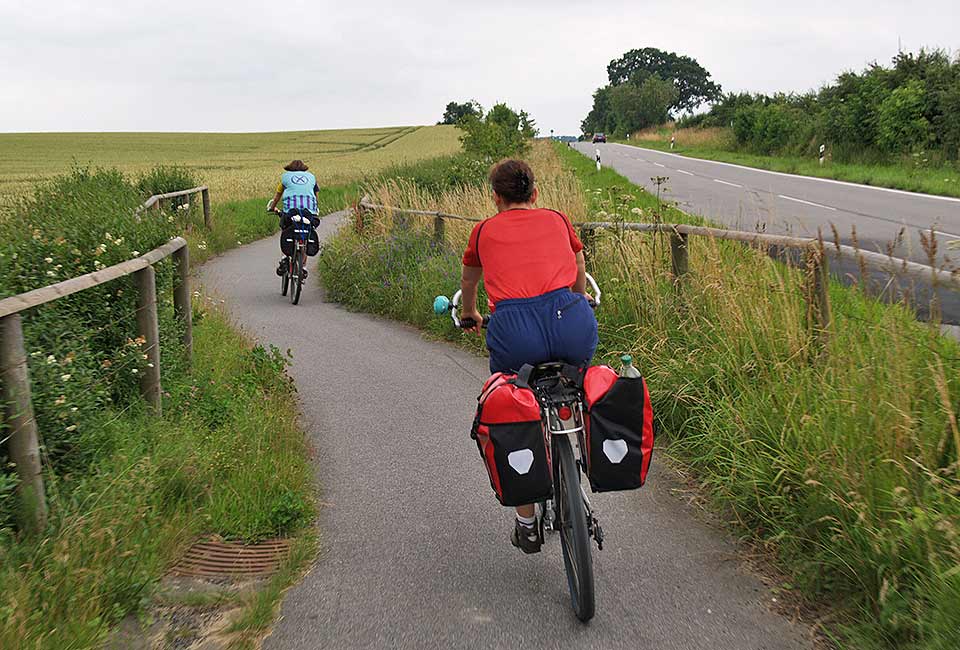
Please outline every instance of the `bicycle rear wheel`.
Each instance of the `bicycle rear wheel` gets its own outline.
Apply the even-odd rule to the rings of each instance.
[[[293,259],[292,268],[292,273],[290,293],[291,304],[297,305],[299,301],[303,283],[302,272],[302,258],[301,251],[298,247]]]
[[[562,552],[573,609],[578,619],[584,622],[589,621],[595,614],[594,580],[586,509],[581,493],[579,472],[569,438],[565,436],[555,436],[553,440],[557,519],[559,526]]]

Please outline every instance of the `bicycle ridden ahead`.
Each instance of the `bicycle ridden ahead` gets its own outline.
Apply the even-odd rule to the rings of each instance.
[[[281,293],[286,296],[289,288],[291,301],[295,305],[299,302],[303,282],[307,277],[306,258],[317,254],[319,250],[319,241],[314,229],[319,224],[318,199],[319,189],[314,176],[302,161],[294,160],[286,166],[275,195],[268,205],[266,210],[277,212],[280,216],[280,224],[281,234],[280,243],[283,254],[276,271],[281,278]]]
[[[646,476],[653,441],[652,414],[642,377],[620,377],[607,366],[587,367],[597,347],[597,324],[586,289],[587,279],[582,246],[568,218],[560,212],[535,208],[538,192],[532,170],[522,161],[506,160],[492,168],[489,179],[498,213],[474,227],[463,257],[461,288],[452,303],[439,296],[433,308],[439,313],[449,310],[457,326],[479,333],[488,322],[486,338],[492,375],[482,389],[472,433],[499,501],[517,509],[510,541],[526,554],[541,551],[544,530],[559,530],[571,595],[577,617],[586,622],[594,615],[592,564],[588,543],[591,536],[602,545],[602,533],[579,479],[579,468],[587,472],[593,491],[639,488]],[[479,280],[483,280],[492,312],[488,320],[482,318],[476,306]]]

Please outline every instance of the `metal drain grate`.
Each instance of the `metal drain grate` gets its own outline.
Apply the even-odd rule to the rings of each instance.
[[[275,572],[289,553],[289,541],[280,539],[271,540],[251,545],[236,544],[216,539],[209,539],[196,542],[171,571],[174,575],[204,577],[224,577],[235,576],[242,577],[261,576]]]

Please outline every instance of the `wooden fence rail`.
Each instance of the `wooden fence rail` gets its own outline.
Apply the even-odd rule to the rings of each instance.
[[[152,208],[160,211],[164,200],[182,197],[187,197],[189,206],[193,195],[199,193],[201,194],[202,207],[204,219],[204,224],[207,229],[211,228],[212,222],[209,193],[209,188],[206,186],[198,186],[198,187],[151,196],[138,210],[138,212]]]
[[[629,231],[645,233],[662,233],[670,235],[671,269],[679,291],[683,277],[689,271],[688,240],[690,236],[697,236],[735,241],[754,246],[773,247],[799,250],[802,254],[808,278],[804,293],[813,330],[822,344],[828,339],[831,322],[831,316],[828,293],[828,267],[830,258],[855,260],[860,265],[915,280],[931,282],[934,287],[941,286],[956,290],[960,288],[960,272],[952,272],[904,259],[841,244],[826,243],[814,238],[804,238],[683,224],[619,223],[605,222],[578,222],[577,226],[584,245],[585,256],[589,258],[598,230]],[[365,196],[357,205],[358,211],[377,210],[390,212],[395,219],[403,215],[416,215],[434,218],[434,240],[440,240],[444,235],[444,219],[479,222],[481,218],[456,215],[435,211],[402,209],[373,203]]]
[[[21,516],[21,527],[27,530],[42,530],[46,524],[47,510],[37,427],[33,411],[28,367],[22,327],[22,312],[79,292],[99,286],[125,276],[134,275],[137,293],[137,333],[145,340],[143,348],[148,357],[147,369],[140,376],[140,394],[156,414],[161,414],[160,351],[159,328],[155,272],[153,265],[171,255],[178,271],[173,293],[174,313],[183,326],[181,341],[192,360],[192,309],[189,282],[189,251],[186,240],[178,236],[167,243],[139,257],[87,274],[0,300],[0,402],[7,427],[8,452],[19,478],[18,492]],[[141,207],[138,212],[154,207],[158,209],[162,200],[202,193],[205,225],[211,225],[208,187],[203,186],[187,190],[152,196]]]

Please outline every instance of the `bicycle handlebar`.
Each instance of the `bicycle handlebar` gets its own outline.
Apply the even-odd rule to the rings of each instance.
[[[469,329],[476,326],[476,322],[470,318],[460,319],[459,314],[460,302],[462,295],[462,291],[458,289],[451,300],[445,296],[437,296],[434,301],[433,308],[435,314],[440,315],[449,313],[454,324],[457,328],[464,329]],[[599,306],[601,298],[601,290],[593,277],[587,272],[586,277],[587,281],[593,290],[595,297],[587,299],[591,307],[595,309]],[[480,326],[486,328],[490,319],[490,315],[485,315]]]

